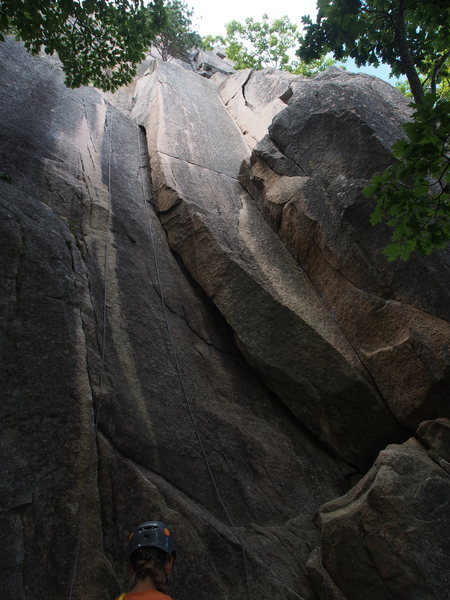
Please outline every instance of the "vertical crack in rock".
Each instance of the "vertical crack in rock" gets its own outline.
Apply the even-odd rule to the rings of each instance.
[[[250,110],[253,110],[254,108],[252,104],[248,102],[246,96],[245,91],[246,87],[250,80],[254,72],[254,69],[251,69],[246,79],[243,83],[241,87],[241,91],[245,104],[246,107],[250,108]]]

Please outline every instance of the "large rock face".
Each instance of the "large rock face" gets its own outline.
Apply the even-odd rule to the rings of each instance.
[[[0,499],[3,539],[0,561],[3,596],[20,600],[113,598],[125,585],[124,547],[128,533],[137,522],[154,517],[171,523],[179,546],[172,595],[178,600],[361,598],[367,588],[374,598],[446,598],[448,544],[440,533],[449,526],[448,489],[448,407],[444,399],[448,384],[448,311],[445,255],[393,268],[379,259],[380,240],[367,228],[360,188],[369,171],[372,143],[376,166],[390,162],[389,147],[408,111],[390,88],[370,78],[372,89],[384,92],[386,113],[370,116],[364,83],[332,72],[311,82],[272,71],[235,73],[220,83],[173,64],[152,63],[136,84],[112,96],[91,89],[67,90],[57,62],[29,56],[18,43],[0,43],[0,234],[1,462]],[[342,131],[346,131],[362,153],[356,170],[346,157],[332,159],[343,151]],[[417,438],[383,451],[368,474],[349,491],[387,444],[403,442],[421,419],[436,419],[420,426]],[[344,90],[351,86],[350,99],[332,102],[336,115],[329,117],[331,88]],[[432,542],[424,523],[426,503],[431,509]],[[360,555],[361,577],[354,579],[354,553]],[[319,532],[312,520],[322,504]],[[339,125],[344,105],[353,115]],[[320,105],[311,103],[318,89],[323,95]],[[427,543],[422,559],[416,548]]]
[[[2,295],[2,482],[2,584],[5,597],[53,600],[58,597],[112,598],[123,584],[124,548],[128,532],[140,521],[155,515],[171,523],[177,535],[179,558],[174,593],[177,598],[245,597],[246,586],[239,540],[243,538],[249,584],[259,596],[281,593],[294,599],[299,588],[312,598],[304,564],[317,537],[311,519],[320,504],[345,491],[348,468],[334,458],[283,407],[241,357],[226,322],[170,250],[152,206],[145,137],[136,124],[115,109],[94,89],[66,90],[60,70],[44,59],[29,57],[19,45],[2,45],[2,169],[11,181],[2,181],[1,257]],[[217,499],[188,408],[192,411],[207,461],[222,499]],[[265,565],[278,556],[279,572],[274,573]],[[175,361],[179,364],[185,395],[181,388]],[[222,501],[233,522],[233,528],[223,511]]]
[[[261,373],[267,384],[287,406],[316,436],[351,463],[363,466],[386,441],[399,434],[397,424],[315,288],[271,230],[237,180],[241,163],[248,157],[248,149],[234,121],[225,109],[214,84],[168,64],[160,63],[139,82],[133,114],[148,131],[149,151],[158,208],[172,248],[182,257],[183,262],[232,327],[238,344],[250,363]],[[191,102],[186,102],[183,92],[189,88]],[[383,424],[378,428],[372,428],[374,418]],[[325,375],[329,369],[335,374],[332,380]]]

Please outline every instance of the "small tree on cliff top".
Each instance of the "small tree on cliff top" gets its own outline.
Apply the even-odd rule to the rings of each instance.
[[[33,54],[38,54],[42,48],[49,55],[56,52],[61,60],[66,77],[66,84],[70,87],[92,84],[106,90],[113,90],[130,81],[135,74],[135,65],[145,57],[145,52],[155,37],[165,26],[164,0],[153,0],[144,11],[143,0],[21,0],[0,0],[0,40],[5,34],[12,33],[25,42],[26,48]]]
[[[244,24],[234,20],[226,25],[226,35],[225,40],[227,55],[235,64],[238,69],[247,68],[254,68],[261,69],[265,67],[271,67],[283,69],[289,62],[288,50],[294,47],[298,42],[297,26],[291,22],[287,16],[269,22],[268,14],[263,14],[261,21],[255,21],[251,18],[247,18]]]
[[[373,177],[365,193],[378,201],[370,221],[375,224],[385,219],[393,229],[392,243],[384,250],[391,261],[398,257],[407,259],[415,249],[428,255],[435,248],[444,248],[450,239],[450,168],[450,100],[436,94],[438,86],[449,74],[449,51],[450,3],[441,0],[329,0],[318,0],[318,12],[316,24],[305,16],[306,34],[297,55],[304,60],[316,59],[325,52],[333,52],[335,59],[351,56],[359,67],[368,63],[377,66],[382,62],[389,64],[394,75],[406,75],[414,100],[415,111],[412,122],[404,126],[407,138],[392,146],[396,162],[383,173]]]
[[[193,12],[186,4],[179,0],[171,0],[165,4],[165,11],[166,17],[164,29],[158,34],[152,44],[158,51],[163,61],[167,61],[170,57],[179,58],[184,58],[191,49],[202,46],[202,39],[200,35],[191,29]],[[150,9],[149,16],[151,24],[152,14]]]

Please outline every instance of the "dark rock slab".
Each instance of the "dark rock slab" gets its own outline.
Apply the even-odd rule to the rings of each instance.
[[[178,561],[174,584],[175,598],[246,598],[240,537],[244,542],[249,584],[260,596],[283,589],[286,597],[313,597],[304,565],[310,548],[318,542],[311,520],[319,505],[345,491],[348,470],[296,422],[244,361],[224,320],[168,247],[166,235],[153,211],[145,134],[94,89],[66,90],[60,67],[44,58],[31,58],[18,43],[1,44],[0,103],[0,162],[10,181],[1,180],[0,252],[1,302],[0,334],[2,398],[1,404],[0,487],[2,541],[0,577],[4,596],[21,600],[53,600],[57,598],[114,598],[124,584],[124,553],[128,532],[141,520],[158,517],[172,524],[178,543]],[[231,526],[213,488],[179,380],[168,325],[188,399],[215,482],[235,526]],[[205,158],[204,150],[196,155],[199,162]],[[225,159],[217,154],[217,166]]]
[[[390,446],[381,453],[369,473],[346,495],[323,506],[319,515],[322,542],[320,548],[310,559],[309,566],[316,591],[320,597],[332,600],[377,600],[423,598],[441,600],[447,599],[450,580],[448,565],[450,558],[450,540],[448,534],[450,523],[450,506],[448,500],[450,489],[450,475],[416,439],[412,438],[400,446]],[[448,438],[448,422],[420,426],[427,431],[427,441],[438,454],[442,446],[437,432],[445,430]],[[448,444],[441,459],[445,461]]]
[[[426,421],[421,423],[417,431],[418,436],[424,445],[428,449],[430,456],[437,460],[442,467],[450,473],[450,420],[442,418],[431,421]]]

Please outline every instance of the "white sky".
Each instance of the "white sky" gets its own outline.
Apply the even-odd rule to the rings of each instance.
[[[287,15],[300,29],[302,25],[301,18],[305,15],[310,15],[314,23],[316,15],[316,0],[192,0],[185,0],[187,5],[194,10],[193,19],[193,28],[201,35],[225,35],[225,24],[233,20],[244,22],[246,17],[251,17],[255,20],[260,20],[263,14],[268,13],[270,21]],[[348,71],[355,72],[361,71],[382,78],[394,85],[394,79],[389,79],[389,67],[383,66],[377,69],[370,67],[357,68],[352,61],[347,61],[346,67]]]
[[[225,35],[225,24],[233,20],[244,21],[247,16],[259,21],[266,12],[271,20],[287,15],[296,24],[300,27],[302,15],[309,14],[315,21],[316,9],[316,0],[215,0],[186,0],[187,5],[194,9],[194,26],[201,35]]]

